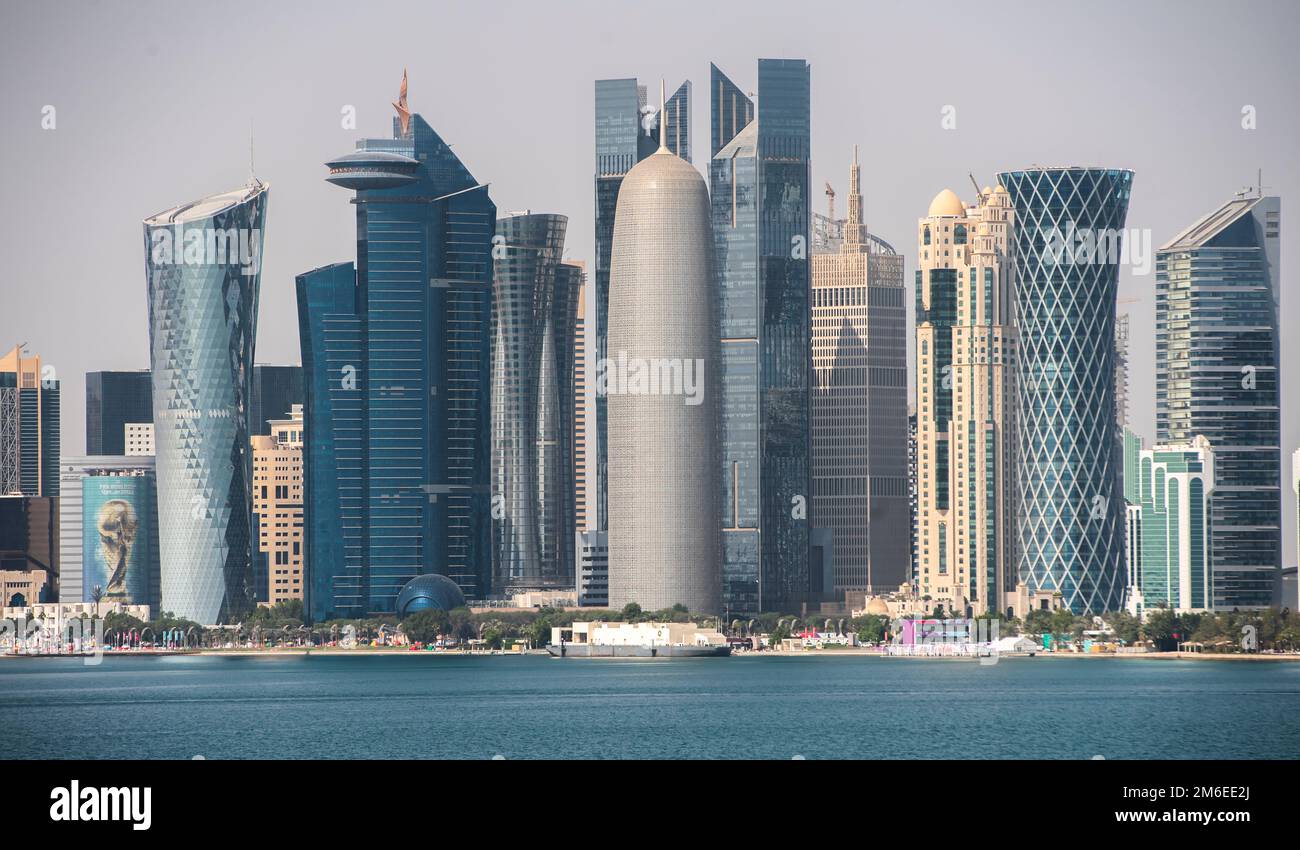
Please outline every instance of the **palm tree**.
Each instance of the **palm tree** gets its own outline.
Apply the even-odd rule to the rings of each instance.
[[[97,620],[99,617],[99,604],[104,595],[104,590],[101,584],[95,584],[92,588],[91,595],[95,605],[95,616]]]

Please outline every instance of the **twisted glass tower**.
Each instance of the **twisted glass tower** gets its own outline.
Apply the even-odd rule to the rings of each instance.
[[[260,279],[260,265],[268,186],[255,180],[251,185],[170,209],[144,221],[158,504],[161,606],[169,612],[207,625],[238,620],[255,605],[251,550],[250,378],[252,373]]]
[[[1019,267],[1015,299],[1021,344],[1018,371],[1020,447],[1017,524],[1019,580],[1033,591],[1057,592],[1076,615],[1119,610],[1123,596],[1125,511],[1117,451],[1114,339],[1120,236],[1125,223],[1133,175],[1129,170],[1069,167],[1003,172],[997,176],[1011,197],[1017,223],[1015,238]]]
[[[568,218],[551,214],[525,214],[503,217],[497,224],[492,325],[492,495],[500,508],[493,522],[494,588],[500,593],[574,586],[573,377],[575,309],[582,274],[577,267],[561,264]]]

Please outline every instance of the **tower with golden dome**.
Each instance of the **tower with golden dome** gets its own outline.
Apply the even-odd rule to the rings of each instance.
[[[916,315],[917,399],[917,571],[913,584],[918,595],[960,616],[1005,609],[1014,595],[1017,581],[1015,554],[1016,393],[1015,262],[1012,237],[1014,214],[1006,189],[985,187],[969,207],[949,188],[938,193],[918,223]]]

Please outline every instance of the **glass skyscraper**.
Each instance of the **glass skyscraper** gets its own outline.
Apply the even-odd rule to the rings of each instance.
[[[40,356],[26,356],[21,346],[16,346],[11,352],[0,356],[0,495],[19,495],[55,497],[59,496],[60,424],[60,384],[41,362]]]
[[[595,81],[595,128],[596,164],[595,187],[595,356],[598,362],[606,358],[610,267],[616,205],[623,178],[634,165],[655,152],[659,143],[660,108],[647,102],[646,88],[634,78]],[[591,526],[597,529],[607,529],[608,454],[607,449],[607,400],[598,394],[595,398],[594,464],[595,468]],[[669,120],[666,144],[670,151],[690,163],[689,124],[691,83],[688,79],[663,105]]]
[[[1078,615],[1120,610],[1123,602],[1125,505],[1122,492],[1115,395],[1115,327],[1119,238],[1125,223],[1133,176],[1129,170],[1069,167],[1003,172],[997,176],[1010,195],[1016,219],[1015,241],[1018,266],[1016,300],[1020,344],[1017,376],[1020,438],[1017,523],[1019,579],[1032,591],[1060,592],[1065,605]],[[1089,253],[1059,249],[1068,240],[1087,234],[1114,249]]]
[[[152,398],[152,378],[149,370],[101,371],[86,373],[86,456],[121,455],[126,454],[125,425],[129,423],[151,423],[153,419]]]
[[[1281,462],[1279,344],[1280,254],[1280,197],[1237,197],[1198,221],[1157,251],[1156,328],[1157,442],[1185,443],[1203,434],[1214,448],[1216,487],[1212,497],[1213,607],[1222,610],[1263,607],[1274,603],[1281,567]]]
[[[205,624],[237,622],[255,604],[251,547],[251,456],[249,446],[250,383],[256,338],[262,240],[266,225],[267,185],[255,180],[250,185],[173,208],[144,221],[149,317],[161,577],[161,603],[168,612]]]
[[[573,384],[575,313],[582,269],[561,263],[568,218],[551,214],[522,214],[503,217],[498,223],[494,262],[494,305],[492,319],[492,490],[497,509],[493,521],[494,587],[497,593],[574,587],[574,401]]]
[[[812,584],[809,569],[809,503],[811,499],[809,450],[810,305],[809,230],[810,68],[804,60],[761,59],[758,63],[758,109],[714,66],[711,84],[714,153],[709,168],[713,232],[720,303],[722,388],[723,610],[729,614],[792,609],[810,598]]]
[[[314,620],[394,612],[398,593],[414,576],[437,572],[455,581],[468,599],[482,599],[490,590],[489,395],[492,240],[497,212],[486,191],[424,118],[407,110],[405,80],[391,139],[360,139],[355,151],[329,162],[328,182],[356,191],[357,265],[330,265],[297,278],[300,336],[305,374],[305,523],[308,553],[307,611]]]

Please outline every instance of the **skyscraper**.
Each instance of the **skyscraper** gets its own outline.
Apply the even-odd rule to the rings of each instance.
[[[911,518],[909,505],[907,395],[907,325],[902,257],[878,240],[869,240],[864,221],[859,167],[855,145],[848,199],[848,219],[835,253],[813,253],[812,262],[811,344],[812,348],[811,437],[812,515],[815,527],[833,532],[833,583],[826,590],[841,598],[844,591],[891,592],[910,579]]]
[[[494,243],[494,303],[492,319],[492,457],[494,589],[501,593],[574,587],[573,370],[575,308],[581,281],[581,269],[561,262],[568,219],[562,215],[525,213],[506,216],[497,222],[497,238]]]
[[[712,85],[714,128],[710,174],[713,230],[720,305],[722,390],[723,606],[728,614],[797,609],[811,597],[809,518],[811,491],[809,452],[810,311],[809,226],[810,68],[804,60],[761,59],[758,63],[758,109],[715,67]]]
[[[597,389],[608,398],[609,476],[609,604],[617,608],[634,601],[647,611],[682,604],[699,613],[720,611],[719,553],[718,422],[717,362],[718,331],[709,222],[708,192],[698,171],[664,145],[668,136],[661,127],[661,148],[628,171],[618,198],[611,256],[608,347],[612,362],[598,366]]]
[[[139,604],[159,605],[160,575],[156,470],[154,456],[101,455],[63,458],[61,462],[58,535],[60,569],[59,602],[91,602],[94,580],[85,582],[86,570],[101,576],[108,561],[100,541],[85,531],[96,531],[101,512],[107,501],[121,499],[129,503],[134,520],[129,526],[132,538],[127,567],[147,570],[148,598],[139,598],[140,576],[132,576],[131,589]],[[86,482],[97,477],[124,480],[92,483],[89,499],[85,491]],[[108,491],[117,488],[118,493],[108,497]]]
[[[1065,605],[1078,615],[1117,611],[1123,603],[1125,509],[1120,484],[1115,387],[1115,323],[1120,241],[1134,173],[1128,170],[1069,167],[1031,169],[999,173],[998,180],[1008,190],[1015,214],[1016,312],[1020,344],[1017,370],[1019,449],[1017,532],[1019,579],[1032,592],[1060,592]],[[1096,251],[1077,251],[1076,237],[1091,239]]]
[[[303,405],[294,404],[287,418],[270,420],[271,434],[251,436],[253,463],[253,508],[257,527],[256,570],[258,574],[257,588],[258,600],[273,603],[304,598],[303,493]]]
[[[255,180],[247,186],[179,206],[144,220],[157,483],[162,605],[173,614],[205,624],[237,622],[255,603],[252,581],[251,472],[249,437],[250,378],[253,364],[268,186]]]
[[[1007,190],[1001,185],[981,191],[976,204],[968,208],[948,189],[936,196],[918,227],[918,262],[916,299],[918,448],[918,592],[955,612],[975,614],[1001,610],[1018,580],[1015,556],[1016,378],[1017,338],[1013,314],[1016,285],[1014,250],[1015,217]]]
[[[1157,607],[1166,607],[1180,613],[1208,610],[1210,600],[1210,499],[1215,486],[1215,462],[1213,448],[1203,436],[1196,436],[1190,444],[1139,449],[1136,468],[1126,468],[1125,475],[1133,480],[1134,504],[1139,510],[1140,532],[1137,536],[1134,603],[1131,607],[1139,614]]]
[[[1216,488],[1212,496],[1213,608],[1224,610],[1264,607],[1274,603],[1281,568],[1281,382],[1279,370],[1280,232],[1280,197],[1236,197],[1195,223],[1157,251],[1156,326],[1156,412],[1157,442],[1181,445],[1202,434],[1215,449]]]
[[[565,261],[566,264],[574,266],[580,279],[575,314],[573,352],[573,447],[574,515],[575,530],[580,533],[589,530],[592,517],[590,511],[590,435],[594,426],[594,399],[588,378],[589,326],[586,320],[587,298],[587,280],[585,264],[581,261]]]
[[[416,575],[438,573],[452,579],[469,599],[486,597],[491,582],[489,386],[490,379],[491,245],[497,212],[486,190],[424,119],[407,108],[405,78],[390,139],[360,139],[356,150],[329,162],[329,183],[356,191],[357,263],[328,266],[297,276],[297,289],[305,391],[306,455],[305,514],[308,554],[307,608],[313,620],[394,612],[399,590]]]
[[[127,426],[153,423],[152,392],[152,376],[148,369],[128,371],[100,371],[86,373],[86,456],[126,455],[125,435]]]
[[[253,367],[251,414],[251,433],[257,435],[271,435],[270,421],[291,418],[294,406],[303,404],[303,374],[301,366],[257,364]]]
[[[659,139],[658,129],[666,113],[671,134],[664,140],[671,152],[690,163],[689,124],[691,84],[686,80],[661,108],[647,102],[646,89],[634,78],[596,80],[595,87],[595,241],[594,314],[595,356],[598,362],[607,357],[607,345],[611,255],[618,195],[624,177],[634,165],[655,152]],[[607,529],[608,454],[607,449],[607,400],[598,394],[593,400],[595,411],[595,427],[590,439],[594,466],[594,490],[592,494],[593,528]]]
[[[1292,475],[1293,491],[1296,495],[1297,499],[1297,552],[1300,553],[1300,448],[1297,448],[1292,456]]]
[[[22,345],[0,357],[0,495],[19,495],[57,497],[59,493],[60,421],[60,382],[54,378],[51,366],[43,369],[39,355],[25,356]]]

